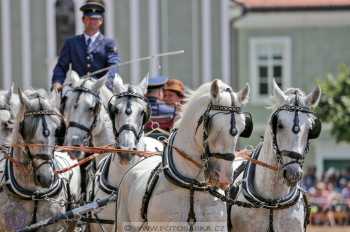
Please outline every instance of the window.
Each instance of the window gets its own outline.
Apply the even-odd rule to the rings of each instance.
[[[283,37],[284,38],[279,37],[277,38],[254,38],[250,40],[250,66],[251,80],[253,91],[253,99],[257,102],[263,101],[272,94],[272,80],[274,79],[281,88],[288,86],[290,82],[290,62],[291,58],[290,43],[290,39]]]
[[[75,13],[73,0],[57,0],[55,5],[56,29],[56,54],[59,55],[59,53],[63,46],[64,42],[64,40],[70,37],[75,35]]]

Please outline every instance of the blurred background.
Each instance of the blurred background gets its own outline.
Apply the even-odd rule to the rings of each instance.
[[[313,208],[312,224],[332,226],[350,224],[350,70],[350,0],[156,0],[104,0],[106,5],[105,23],[102,31],[106,36],[115,38],[118,42],[119,53],[123,61],[170,51],[184,50],[183,54],[156,59],[151,62],[136,62],[120,68],[120,74],[126,82],[136,83],[148,72],[182,80],[190,88],[196,88],[202,83],[218,78],[230,84],[237,90],[249,82],[252,92],[251,101],[246,110],[251,112],[254,117],[254,136],[248,140],[240,141],[242,147],[257,144],[263,134],[270,111],[266,107],[270,101],[273,77],[282,88],[298,87],[309,93],[316,84],[320,84],[324,93],[318,110],[320,117],[324,122],[322,136],[313,142],[305,164],[304,188],[308,191]],[[65,38],[82,33],[83,26],[79,9],[85,0],[0,0],[0,89],[8,89],[13,81],[16,87],[50,88],[52,71]]]

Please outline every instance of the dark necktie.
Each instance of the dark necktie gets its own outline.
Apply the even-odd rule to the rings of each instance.
[[[91,38],[88,38],[86,43],[87,47],[88,49],[91,43]]]

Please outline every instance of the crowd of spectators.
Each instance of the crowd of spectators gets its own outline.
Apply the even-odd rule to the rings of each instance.
[[[316,171],[316,167],[308,167],[304,177],[302,183],[304,189],[306,190],[311,208],[310,223],[316,225],[327,225],[331,226],[340,225],[350,225],[350,167],[342,170],[338,170],[334,168],[330,168],[322,174],[320,178],[317,178]]]

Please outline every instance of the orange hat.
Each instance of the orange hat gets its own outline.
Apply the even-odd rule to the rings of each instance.
[[[182,81],[175,79],[171,79],[169,80],[168,80],[164,88],[164,90],[167,90],[174,91],[179,94],[179,95],[183,97],[184,95],[184,85]]]

